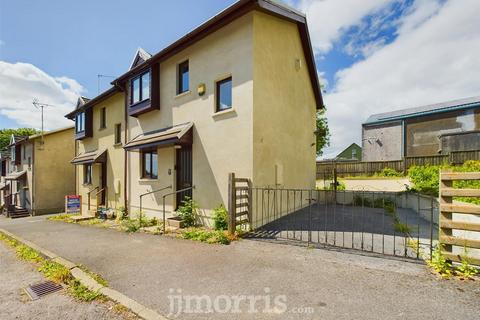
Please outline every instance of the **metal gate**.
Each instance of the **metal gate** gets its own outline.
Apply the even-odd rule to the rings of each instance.
[[[430,257],[438,238],[438,204],[435,198],[412,193],[357,191],[340,191],[330,190],[245,187],[231,194],[244,194],[250,203],[249,222],[250,233],[247,238],[266,240],[281,240],[309,245],[350,249],[386,255],[417,259]],[[237,213],[234,206],[230,212]]]

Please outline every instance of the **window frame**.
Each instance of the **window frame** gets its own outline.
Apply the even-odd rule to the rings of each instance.
[[[85,164],[83,167],[84,171],[83,172],[83,184],[86,185],[90,185],[92,184],[93,174],[93,165],[91,164]]]
[[[130,80],[130,106],[133,106],[137,104],[141,103],[150,99],[151,95],[151,70],[148,70],[144,72],[135,77]],[[143,97],[143,77],[148,74],[149,82],[149,88],[148,92],[149,92],[147,99]],[[137,79],[139,83],[139,99],[138,101],[134,101],[134,84]]]
[[[122,131],[121,127],[121,123],[116,123],[114,127],[114,144],[117,145],[122,144],[122,139],[121,135]]]
[[[227,111],[233,109],[233,78],[231,75],[229,76],[216,81],[215,84],[215,112],[217,113]],[[220,106],[220,100],[221,96],[220,93],[220,87],[223,83],[227,83],[225,82],[230,82],[231,84],[231,94],[230,92],[231,98],[231,105],[226,108],[221,109]]]
[[[189,64],[189,60],[187,59],[177,65],[177,95],[180,95],[190,91],[190,77],[189,73],[190,71]],[[186,64],[187,69],[186,73],[188,74],[188,79],[186,84],[186,88],[184,88],[183,77],[184,72],[182,72],[182,67],[185,66]]]
[[[147,179],[154,180],[158,179],[158,151],[156,150],[143,150],[145,151],[141,151],[141,178],[143,179]],[[146,170],[146,158],[149,157],[150,163],[149,161],[150,166],[149,164],[150,173],[148,174]],[[153,162],[154,164],[154,158],[157,164],[155,173],[153,172],[154,167]]]
[[[83,133],[86,131],[86,115],[85,111],[78,113],[75,117],[75,130],[76,134]]]
[[[100,124],[99,129],[106,129],[107,127],[106,111],[106,107],[102,107],[100,111]]]

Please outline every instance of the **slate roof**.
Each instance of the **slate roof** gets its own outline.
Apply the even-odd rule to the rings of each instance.
[[[480,96],[476,96],[468,98],[455,100],[444,102],[428,105],[417,107],[398,110],[386,113],[375,114],[370,116],[364,124],[372,124],[392,121],[421,116],[435,114],[457,110],[459,109],[474,108],[480,107]]]

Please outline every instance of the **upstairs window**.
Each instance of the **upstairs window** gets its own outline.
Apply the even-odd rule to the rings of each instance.
[[[117,144],[121,144],[121,124],[116,124],[115,126],[114,139],[114,143]]]
[[[180,94],[189,91],[189,62],[188,60],[184,62],[183,62],[178,65],[178,87],[177,94]]]
[[[150,72],[147,72],[132,80],[131,81],[131,104],[135,104],[142,101],[146,100],[150,98]]]
[[[105,107],[100,110],[100,129],[105,129],[106,127],[106,109]]]
[[[83,112],[78,114],[77,114],[75,119],[75,123],[76,133],[84,132],[85,130],[85,113]]]
[[[224,79],[216,83],[216,111],[218,112],[226,110],[232,108],[232,77],[231,77]]]
[[[142,178],[147,179],[157,179],[158,177],[158,158],[157,151],[146,151],[142,152]]]

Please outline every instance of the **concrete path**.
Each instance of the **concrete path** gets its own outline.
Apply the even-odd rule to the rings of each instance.
[[[0,219],[0,227],[31,241],[72,261],[83,264],[109,281],[111,287],[164,315],[173,312],[172,319],[179,309],[188,311],[186,302],[196,298],[203,299],[199,311],[208,311],[208,301],[217,303],[213,310],[224,311],[228,303],[243,296],[247,297],[239,302],[239,313],[180,313],[178,319],[406,319],[410,318],[429,319],[475,319],[480,313],[480,285],[476,282],[441,281],[430,275],[422,265],[330,251],[244,240],[228,246],[211,245],[159,236],[143,234],[129,234],[105,229],[46,221],[41,216],[16,220]]]
[[[34,301],[30,300],[23,290],[26,286],[42,282],[47,280],[35,268],[33,264],[19,260],[15,255],[15,251],[8,247],[4,242],[0,241],[0,319],[50,319],[54,320],[61,319],[128,319],[123,316],[116,314],[112,309],[112,305],[102,304],[94,302],[90,303],[77,302],[62,291],[54,293]]]

